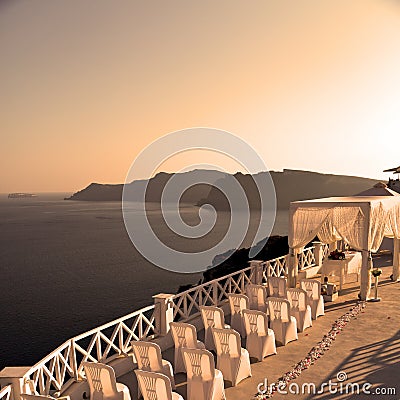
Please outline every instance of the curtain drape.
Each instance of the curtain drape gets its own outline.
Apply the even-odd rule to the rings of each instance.
[[[291,223],[289,231],[289,247],[294,248],[299,248],[303,247],[315,237],[319,231],[321,227],[332,213],[333,208],[312,208],[308,207],[306,208],[298,208],[294,211]]]
[[[334,225],[333,220],[333,213],[331,213],[331,214],[322,225],[318,233],[318,238],[319,238],[321,242],[329,244],[341,239]]]
[[[370,217],[369,222],[361,206],[358,204],[351,205],[351,202],[338,203],[334,205],[330,204],[312,207],[295,207],[291,208],[291,217],[289,231],[289,247],[296,249],[303,247],[317,236],[323,243],[330,243],[342,239],[348,243],[353,248],[360,251],[365,250],[376,252],[378,250],[385,236],[400,238],[400,199],[395,198],[393,199],[384,199],[377,201],[373,200],[368,202],[371,208]],[[366,233],[369,226],[368,236]]]
[[[365,243],[365,236],[364,232],[367,227],[367,222],[364,214],[361,208],[357,206],[358,207],[339,206],[334,209],[333,225],[334,225],[340,237],[343,239],[353,248],[360,251],[367,248],[368,243]]]

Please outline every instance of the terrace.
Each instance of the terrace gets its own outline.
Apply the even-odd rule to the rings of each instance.
[[[204,334],[199,316],[199,305],[214,305],[223,308],[229,320],[229,309],[227,305],[227,295],[231,293],[244,293],[248,283],[266,283],[269,277],[287,274],[287,256],[267,261],[253,261],[247,268],[175,295],[162,294],[154,296],[154,304],[70,339],[32,367],[4,368],[0,375],[1,388],[0,400],[16,400],[31,387],[37,393],[43,395],[62,396],[69,395],[72,400],[88,398],[89,389],[83,371],[83,362],[88,361],[107,363],[115,368],[117,380],[125,384],[136,394],[136,382],[132,371],[136,366],[131,356],[131,341],[147,339],[157,342],[163,350],[163,358],[173,361],[173,345],[168,325],[172,321],[186,321],[197,326],[200,340]],[[340,370],[347,371],[349,381],[358,382],[365,381],[382,384],[382,379],[373,382],[371,375],[380,376],[376,369],[383,368],[387,373],[384,384],[390,383],[394,366],[398,339],[396,328],[398,326],[395,297],[399,287],[388,279],[391,272],[390,258],[381,256],[375,259],[375,264],[384,266],[380,291],[384,298],[383,302],[369,305],[360,317],[351,322],[326,355],[313,366],[303,372],[296,383],[314,382],[317,386]],[[317,344],[329,330],[335,320],[355,304],[359,287],[353,284],[346,284],[337,302],[326,304],[326,315],[313,322],[313,327],[299,334],[299,340],[277,348],[277,355],[268,357],[262,362],[252,363],[252,377],[244,380],[238,386],[225,388],[227,399],[251,399],[257,391],[257,385],[266,378],[272,383],[307,354],[310,349]],[[326,246],[316,243],[311,247],[307,248],[297,255],[301,276],[315,275],[328,251]],[[176,374],[177,391],[186,397],[185,374]],[[372,361],[379,358],[382,346],[390,345],[390,352],[377,364]],[[382,333],[381,324],[389,318],[391,319]],[[289,394],[281,398],[290,398]],[[280,398],[280,393],[273,398]]]

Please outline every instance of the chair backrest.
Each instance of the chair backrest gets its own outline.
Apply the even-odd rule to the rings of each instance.
[[[265,306],[267,295],[265,286],[253,284],[249,284],[246,288],[246,293],[249,299],[250,308],[253,309],[259,309],[260,306]]]
[[[261,335],[259,336],[264,336],[268,334],[268,317],[266,313],[256,310],[250,310],[246,309],[248,310],[243,310],[243,314],[246,332],[247,335],[256,334]]]
[[[211,352],[207,350],[203,349],[189,349],[185,348],[182,351],[188,379],[200,379],[203,381],[213,380],[215,376],[215,369],[214,358]]]
[[[286,322],[290,320],[290,304],[288,300],[280,298],[269,297],[267,300],[268,306],[269,316],[271,320],[281,320],[282,322]]]
[[[172,400],[172,389],[170,379],[166,375],[159,373],[147,371],[139,370],[135,370],[139,386],[144,400]]]
[[[112,367],[102,363],[84,362],[83,365],[85,374],[89,385],[90,391],[90,396],[91,400],[103,399],[104,398],[113,397],[117,395],[116,378],[114,369]]]
[[[217,355],[220,356],[229,355],[229,357],[234,358],[240,357],[241,353],[241,339],[239,333],[233,329],[225,329],[211,328],[214,339]]]
[[[267,283],[268,285],[268,295],[271,297],[277,297],[286,298],[287,292],[287,288],[286,290],[287,285],[286,278],[282,277],[268,277]]]
[[[249,303],[249,299],[246,295],[242,294],[228,294],[229,303],[230,305],[230,309],[231,315],[240,314],[245,309],[249,309],[250,307]]]
[[[203,322],[205,329],[212,327],[223,329],[225,325],[224,318],[224,314],[223,310],[217,307],[211,306],[199,306]]]
[[[137,341],[132,341],[131,343],[134,354],[138,365],[138,369],[149,371],[160,371],[162,368],[162,358],[161,349],[159,345],[153,342]]]
[[[307,293],[308,298],[312,300],[318,300],[321,294],[321,285],[320,281],[313,279],[304,279],[300,280],[300,288],[306,291]]]
[[[298,309],[300,311],[305,311],[307,307],[307,293],[305,290],[298,288],[290,288],[287,290],[288,298],[288,299],[292,308]]]
[[[195,326],[187,323],[171,322],[170,324],[171,332],[174,342],[176,348],[183,348],[181,347],[193,349],[197,348],[197,334]]]

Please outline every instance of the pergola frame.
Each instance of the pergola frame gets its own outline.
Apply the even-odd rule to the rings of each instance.
[[[293,287],[297,284],[298,266],[296,254],[297,250],[305,245],[297,240],[300,230],[304,238],[308,232],[305,226],[306,222],[302,225],[298,220],[299,209],[305,215],[317,218],[313,222],[313,229],[309,231],[310,236],[310,241],[321,232],[322,226],[325,222],[322,217],[317,211],[325,210],[333,215],[336,208],[356,208],[361,211],[362,219],[362,237],[358,235],[361,245],[357,246],[351,246],[362,252],[362,261],[360,285],[360,293],[361,299],[368,300],[371,283],[371,276],[370,271],[373,266],[372,262],[371,251],[377,251],[376,246],[377,240],[381,244],[381,237],[382,233],[376,238],[376,229],[371,218],[373,214],[376,218],[376,214],[379,210],[379,217],[380,229],[384,227],[385,233],[383,236],[394,237],[393,266],[393,280],[399,281],[400,275],[400,265],[399,261],[400,241],[400,197],[394,196],[385,196],[359,197],[355,196],[353,197],[335,197],[293,202],[290,204],[289,219],[289,252],[288,275],[289,286]],[[341,226],[335,226],[336,234],[341,238],[347,240],[340,234]],[[359,225],[352,228],[347,225],[345,229],[360,229]],[[332,241],[329,246],[334,247]],[[321,217],[321,221],[317,220]]]

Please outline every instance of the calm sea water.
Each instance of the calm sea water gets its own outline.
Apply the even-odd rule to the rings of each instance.
[[[179,274],[166,271],[151,264],[138,253],[127,235],[123,221],[120,202],[70,202],[62,199],[69,194],[43,194],[36,198],[22,199],[8,199],[6,195],[0,195],[0,297],[0,367],[18,365],[32,365],[69,338],[152,303],[151,295],[162,292],[175,293],[180,285],[198,282],[202,274]],[[195,241],[180,240],[168,230],[159,230],[160,238],[168,244],[191,251],[197,251],[219,240],[229,220],[229,213],[220,213],[216,228],[207,239]],[[283,211],[278,213],[272,234],[287,234],[288,212]],[[195,207],[186,207],[183,213],[183,219],[192,224],[198,223],[198,213]],[[151,215],[154,226],[161,226],[162,216],[156,208]],[[251,243],[251,235],[245,239],[245,247]]]

